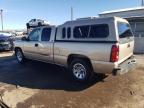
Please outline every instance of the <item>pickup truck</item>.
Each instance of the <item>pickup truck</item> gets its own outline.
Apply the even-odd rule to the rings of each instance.
[[[131,32],[131,28],[128,22],[124,19],[116,17],[104,18],[97,18],[91,17],[93,18],[88,18],[78,19],[74,21],[68,21],[61,25],[57,26],[45,26],[36,28],[32,30],[28,37],[24,37],[21,41],[15,41],[15,54],[17,59],[19,63],[24,63],[27,59],[31,59],[54,64],[60,65],[68,68],[72,75],[74,79],[81,82],[85,82],[91,79],[94,72],[99,73],[108,74],[112,74],[116,75],[125,73],[129,71],[133,68],[135,64],[135,60],[133,56],[134,40],[133,33]]]
[[[40,19],[32,19],[27,23],[26,24],[27,28],[33,27],[44,26],[45,25],[49,25],[50,23],[44,20]]]

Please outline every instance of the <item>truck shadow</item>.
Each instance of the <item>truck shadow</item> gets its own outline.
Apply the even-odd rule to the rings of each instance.
[[[30,88],[35,89],[52,89],[56,90],[75,91],[81,91],[86,89],[99,82],[103,82],[103,79],[107,77],[106,75],[100,74],[95,74],[94,77],[91,82],[90,82],[86,84],[81,84],[74,81],[72,79],[68,71],[65,69],[61,67],[54,65],[43,63],[42,62],[30,61],[23,65],[19,64],[18,64],[16,60],[11,60],[4,62],[2,63],[4,64],[0,64],[0,82],[1,82],[18,86]]]

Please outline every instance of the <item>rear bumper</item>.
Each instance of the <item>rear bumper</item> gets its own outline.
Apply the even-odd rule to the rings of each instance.
[[[136,64],[136,61],[134,57],[132,57],[122,63],[118,65],[118,67],[113,70],[113,75],[120,75],[126,73],[135,68]]]
[[[117,64],[115,63],[110,62],[96,61],[91,61],[93,69],[94,72],[97,73],[110,74],[112,74],[113,70],[117,67]]]
[[[99,73],[107,74],[111,74],[115,75],[122,74],[126,73],[134,68],[136,64],[136,61],[134,57],[130,57],[130,58],[120,64],[116,63],[118,62],[114,63],[110,62],[96,61],[91,61],[93,68],[94,72]]]

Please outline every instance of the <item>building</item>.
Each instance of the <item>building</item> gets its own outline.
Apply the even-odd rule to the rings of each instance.
[[[107,17],[116,16],[120,17],[125,18],[129,21],[133,32],[135,37],[135,47],[134,52],[137,53],[144,53],[144,7],[136,7],[136,8],[120,9],[121,10],[106,11],[99,14],[100,17]]]

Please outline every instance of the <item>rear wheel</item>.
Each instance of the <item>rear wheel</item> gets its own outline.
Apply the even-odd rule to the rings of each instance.
[[[16,57],[18,62],[20,63],[24,63],[25,59],[25,58],[21,49],[16,49],[15,52]]]
[[[70,70],[74,79],[80,82],[88,82],[91,78],[93,74],[92,75],[93,72],[90,64],[87,62],[81,59],[74,59],[71,63],[69,67]]]

